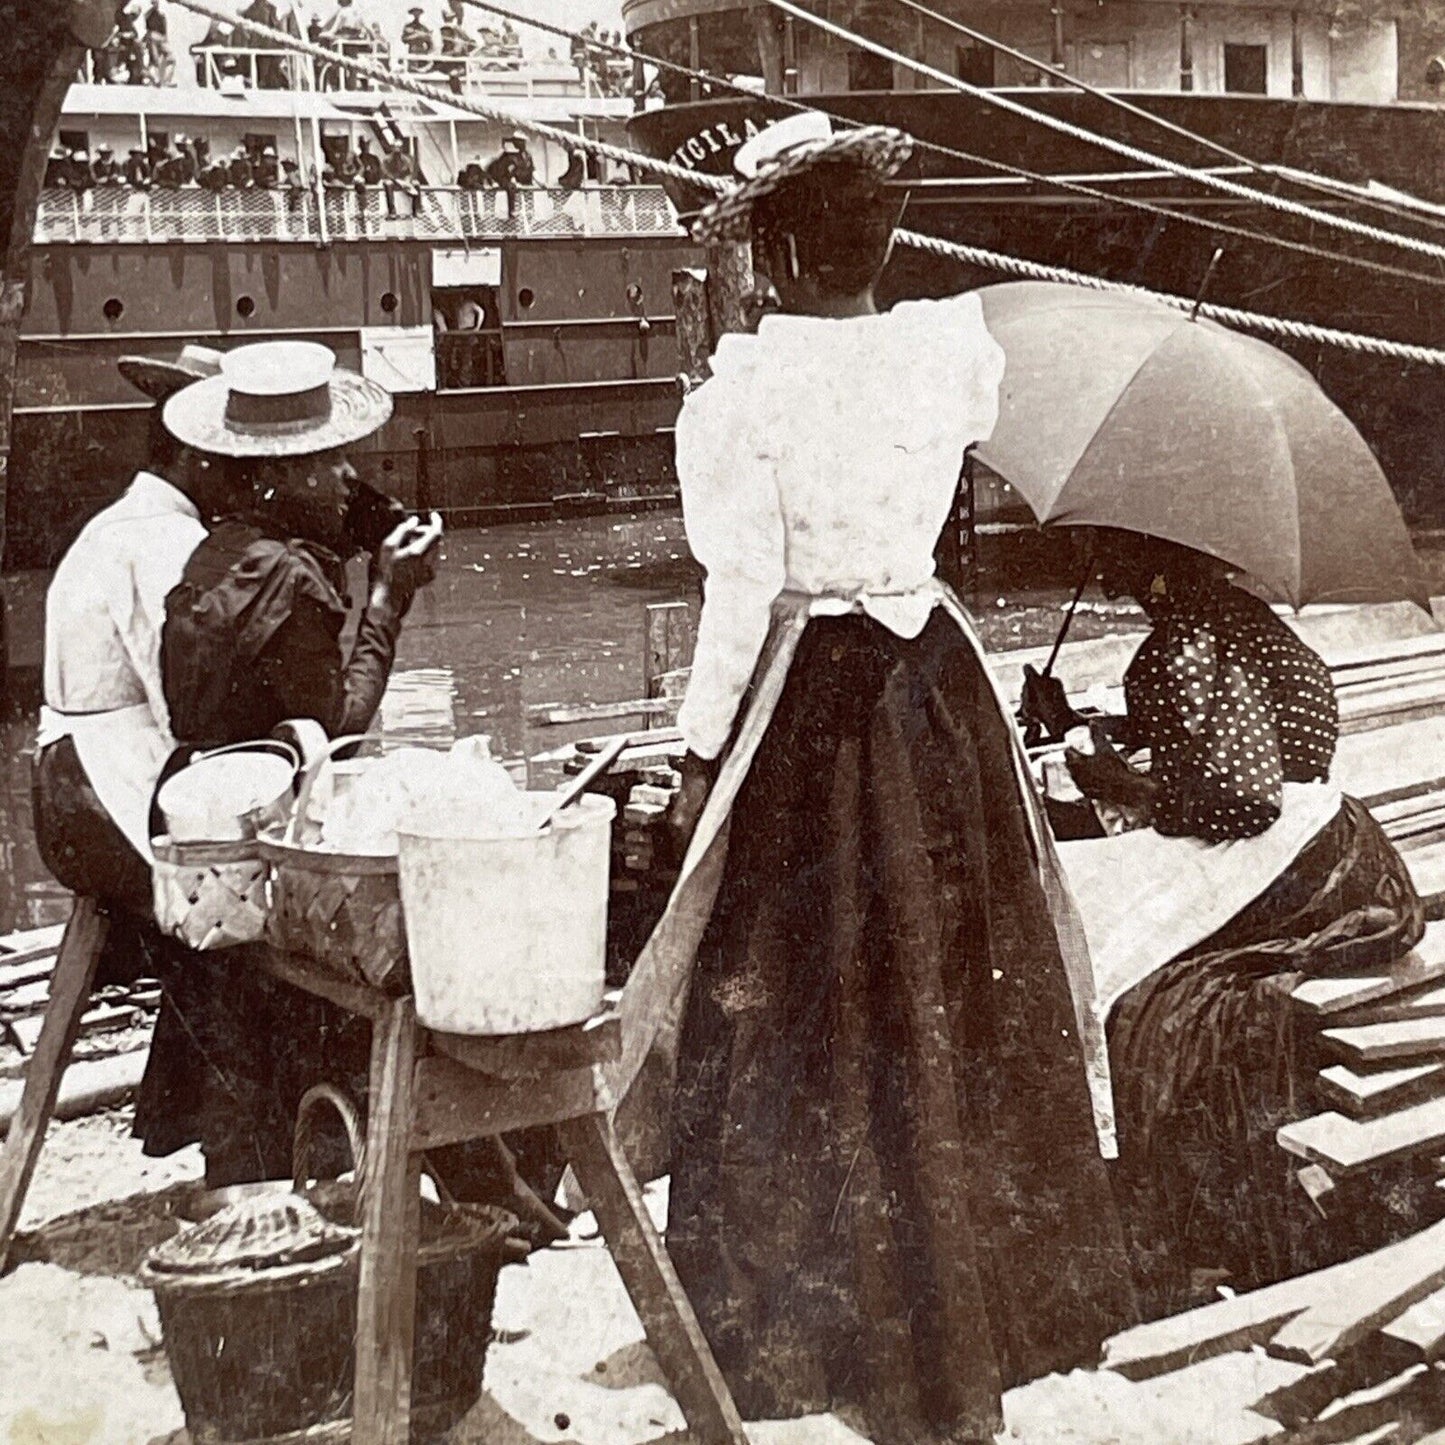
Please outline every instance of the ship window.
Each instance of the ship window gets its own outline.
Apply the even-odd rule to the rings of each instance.
[[[535,299],[535,295],[531,288],[523,287],[518,294],[518,304],[524,309],[529,309],[534,305]]]
[[[1224,48],[1224,88],[1227,93],[1264,95],[1268,93],[1267,78],[1268,46],[1259,44],[1241,44],[1225,43]]]
[[[254,313],[256,309],[256,303],[250,295],[243,295],[236,301],[236,310],[239,316],[248,320]]]
[[[119,320],[124,312],[124,304],[119,298],[113,297],[106,300],[103,306],[103,314],[107,320],[113,322]]]
[[[276,148],[276,135],[272,133],[254,133],[248,132],[243,135],[243,145],[249,156],[256,157],[261,156],[267,147]]]
[[[89,151],[89,134],[86,130],[60,129],[57,137],[59,146],[68,152],[79,151]]]
[[[981,87],[991,87],[995,85],[995,52],[991,47],[974,43],[969,43],[956,46],[955,66],[957,78],[969,84]]]
[[[893,89],[893,63],[884,57],[862,50],[851,50],[848,55],[848,87],[850,91],[888,91]]]
[[[380,297],[380,307],[385,314],[394,314],[399,307],[399,299],[394,292],[387,291]]]

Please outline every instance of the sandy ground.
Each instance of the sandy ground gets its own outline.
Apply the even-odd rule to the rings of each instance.
[[[136,1283],[133,1270],[147,1246],[175,1228],[175,1209],[201,1175],[194,1150],[164,1161],[145,1160],[127,1133],[127,1114],[120,1112],[53,1126],[26,1208],[15,1269],[0,1281],[0,1441],[7,1445],[189,1445],[150,1294]],[[576,1220],[569,1241],[502,1271],[483,1397],[450,1436],[449,1445],[687,1445],[690,1440],[590,1215]],[[1247,1411],[1248,1401],[1301,1375],[1302,1369],[1254,1354],[1224,1356],[1158,1381],[1134,1383],[1101,1371],[1038,1380],[1006,1397],[1007,1441],[1038,1445],[1247,1445],[1277,1428]],[[864,1438],[835,1417],[749,1424],[754,1445],[864,1445]],[[660,1223],[665,1211],[665,1188],[653,1186],[648,1199]]]

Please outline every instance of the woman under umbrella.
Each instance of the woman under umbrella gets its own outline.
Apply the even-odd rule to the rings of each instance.
[[[1123,993],[1109,1015],[1108,1032],[1119,1125],[1118,1193],[1149,1313],[1163,1313],[1191,1302],[1191,1282],[1226,1275],[1235,1287],[1254,1287],[1383,1243],[1381,1236],[1419,1224],[1410,1190],[1380,1191],[1338,1215],[1354,1233],[1326,1220],[1301,1188],[1274,1137],[1280,1126],[1313,1110],[1309,1098],[1295,1098],[1302,1068],[1288,993],[1301,974],[1353,972],[1384,964],[1412,947],[1423,933],[1423,910],[1403,860],[1361,802],[1306,785],[1327,780],[1335,750],[1339,716],[1328,667],[1262,600],[1230,584],[1226,565],[1192,549],[1134,533],[1094,530],[1094,563],[1107,596],[1133,595],[1150,620],[1151,631],[1126,670],[1124,744],[1151,752],[1148,772],[1136,772],[1110,746],[1066,753],[1070,770],[1087,799],[1126,809],[1160,834],[1232,845],[1254,862],[1253,891],[1240,911]],[[1057,736],[1079,723],[1056,680],[1026,677],[1024,709]]]
[[[679,1053],[668,1243],[743,1415],[758,1419],[851,1409],[879,1443],[989,1440],[1000,1427],[1003,1388],[1093,1357],[1100,1338],[1133,1317],[1132,1287],[1091,1110],[1087,970],[1068,948],[1069,905],[1014,733],[962,608],[934,579],[934,548],[952,504],[964,449],[992,427],[1002,365],[974,297],[906,304],[880,316],[873,301],[899,207],[885,187],[909,154],[905,137],[876,127],[835,134],[815,116],[778,123],[737,155],[746,182],[701,213],[699,239],[751,239],[782,304],[752,335],[724,337],[709,380],[687,399],[677,431],[677,456],[689,542],[708,575],[695,662],[680,722],[690,749],[671,826],[691,842],[678,890],[637,969],[697,949]]]

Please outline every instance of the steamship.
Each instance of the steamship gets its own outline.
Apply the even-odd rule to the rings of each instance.
[[[629,133],[640,150],[700,172],[726,174],[737,145],[800,101],[853,121],[890,124],[963,156],[920,149],[900,183],[909,196],[904,225],[988,250],[1190,297],[1431,347],[1445,339],[1441,262],[1286,215],[1059,131],[999,104],[1000,99],[1147,151],[1153,156],[1407,234],[1445,242],[1444,30],[1416,7],[1355,0],[1199,4],[1136,0],[931,0],[928,16],[898,0],[807,0],[806,8],[835,26],[834,34],[771,7],[734,0],[624,0],[624,16],[633,49],[685,66],[703,78],[663,72],[667,105],[634,116]],[[1445,371],[1303,343],[1289,346],[1368,437],[1412,519],[1438,524],[1445,515]],[[998,274],[899,247],[884,279],[884,299],[942,294],[1001,279]],[[1042,77],[1027,60],[1040,60],[1104,93],[1094,95]],[[1225,225],[1313,246],[1311,255],[1223,232]],[[671,199],[685,212],[704,200],[701,189],[668,182]],[[1346,255],[1424,275],[1419,281],[1347,263]],[[912,68],[913,60],[976,88],[966,94]],[[1082,196],[1050,183],[1057,177],[1103,194]],[[1242,159],[1224,157],[1204,141],[1225,146]],[[983,41],[949,26],[961,21]]]

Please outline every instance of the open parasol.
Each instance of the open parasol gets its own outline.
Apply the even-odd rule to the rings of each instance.
[[[1014,486],[1042,524],[1107,526],[1156,536],[1208,553],[1243,571],[1261,588],[1298,607],[1308,602],[1362,603],[1409,599],[1429,609],[1428,588],[1387,480],[1362,436],[1302,366],[1275,347],[1143,297],[1094,292],[1056,283],[1017,282],[980,289],[986,322],[1007,356],[999,419],[991,438],[977,449],[978,459]]]

